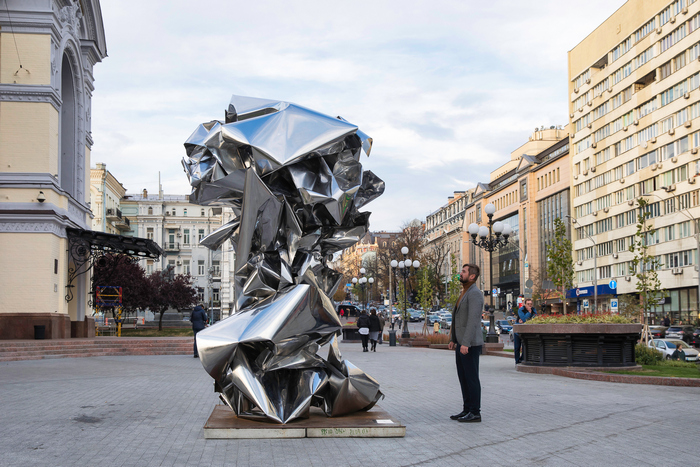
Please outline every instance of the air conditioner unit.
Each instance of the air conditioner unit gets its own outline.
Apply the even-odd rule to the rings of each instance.
[[[613,255],[612,255],[614,259],[617,259],[618,257],[618,253],[613,253]]]
[[[648,143],[646,141],[642,143],[642,146],[645,150],[648,146]]]
[[[695,179],[696,178],[692,177],[688,179],[688,183],[691,184],[695,184]]]
[[[170,212],[169,211],[165,211],[164,215],[166,216],[170,216]]]
[[[588,102],[589,107],[592,107],[593,106],[593,102],[591,101]]]
[[[579,91],[578,87],[577,89],[576,87],[574,90],[574,93],[578,93]]]
[[[654,171],[657,169],[657,165],[651,165],[651,170]]]
[[[628,203],[628,205],[633,206],[634,204],[634,200],[629,200]]]
[[[592,212],[593,217],[594,216],[597,216],[598,212],[596,211]]]
[[[674,24],[676,20],[676,17],[674,16],[672,16],[669,21],[672,24]]]
[[[176,235],[177,237],[181,237],[182,235],[179,231]]]
[[[626,126],[624,126],[623,129],[623,131],[628,131],[628,127]]]
[[[671,158],[671,162],[674,163],[676,163],[678,159],[677,160],[677,156],[676,158],[675,156]]]
[[[578,175],[573,175],[574,180],[575,179],[578,179]]]
[[[629,276],[625,276],[625,281],[629,281],[627,282],[631,281],[631,277]]]
[[[177,261],[176,264],[177,266],[181,266],[182,264],[182,262],[181,261]]]
[[[597,147],[597,143],[595,142],[591,144],[592,149],[593,148],[596,148]]]
[[[686,14],[688,13],[688,9],[687,6],[685,7],[681,10],[681,13],[685,15]]]
[[[662,29],[663,28],[660,27],[656,28],[656,32],[657,34],[661,34],[662,33]]]
[[[656,143],[656,137],[653,137],[648,141],[653,144]]]
[[[639,120],[635,119],[633,122],[633,123],[636,127],[639,123]]]
[[[592,123],[589,123],[587,126],[587,128],[591,129],[592,127]]]
[[[588,170],[585,170],[581,173],[585,176],[588,174]]]
[[[663,164],[661,163],[657,163],[656,166],[658,169],[662,169],[663,168]]]
[[[573,118],[574,116],[574,115],[572,112],[570,115],[570,118]]]
[[[589,77],[587,80],[586,78],[586,84],[590,84],[591,81]]]
[[[684,94],[684,98],[687,99],[689,99],[690,95],[689,92],[685,92]]]
[[[675,191],[676,188],[675,184],[673,184],[665,188],[666,192],[671,192]]]
[[[684,125],[686,128],[690,128],[692,126],[692,122],[693,121],[689,120],[685,122]]]
[[[606,207],[603,209],[605,213],[608,213],[609,212],[609,208],[607,207]]]
[[[672,268],[672,274],[677,275],[679,275],[683,273],[683,272],[682,268]]]
[[[698,152],[698,148],[692,148],[691,150],[691,154],[697,154]]]
[[[612,93],[613,91],[613,87],[611,86],[608,90],[609,93]]]
[[[578,261],[577,263],[580,267],[583,263],[583,261]]]
[[[591,167],[590,171],[593,173],[596,172],[596,167],[594,166],[595,167]]]
[[[675,134],[675,130],[672,128],[670,129],[669,129],[668,133],[669,135],[673,135]]]
[[[622,178],[619,180],[621,184],[624,184],[625,180],[626,179]]]

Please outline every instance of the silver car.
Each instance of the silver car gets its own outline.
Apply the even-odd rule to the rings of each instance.
[[[664,354],[666,360],[670,360],[672,355],[678,346],[680,346],[686,357],[686,361],[693,362],[698,360],[699,351],[680,340],[676,339],[654,339],[649,341],[648,346],[657,350]]]

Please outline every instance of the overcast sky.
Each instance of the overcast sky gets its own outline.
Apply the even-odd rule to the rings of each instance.
[[[369,205],[371,230],[394,230],[413,218],[423,219],[444,204],[453,192],[467,190],[480,181],[488,181],[489,172],[509,160],[509,153],[524,143],[536,127],[567,124],[567,52],[623,4],[624,0],[590,0],[586,2],[564,0],[416,1],[255,1],[105,0],[101,2],[109,57],[95,67],[96,89],[94,93],[92,127],[94,142],[91,163],[104,162],[130,193],[157,192],[159,170],[164,191],[169,194],[187,194],[191,191],[179,160],[184,156],[183,143],[199,123],[222,118],[232,94],[290,101],[353,122],[375,140],[371,156],[361,163],[387,182],[385,194]]]

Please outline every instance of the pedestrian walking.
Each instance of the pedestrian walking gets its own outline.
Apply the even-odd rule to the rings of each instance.
[[[460,276],[462,291],[453,311],[453,324],[450,332],[451,336],[448,348],[455,351],[457,371],[463,399],[463,407],[461,412],[449,418],[466,423],[481,422],[481,388],[479,376],[479,356],[484,342],[481,331],[481,315],[484,305],[484,293],[475,285],[480,273],[480,268],[476,265],[464,264]]]
[[[362,343],[363,352],[368,352],[369,329],[370,325],[370,319],[365,310],[362,310],[359,317],[357,321],[358,331],[361,337]]]
[[[378,344],[383,344],[383,332],[386,322],[384,317],[383,314],[379,314],[378,317],[379,318],[380,330],[378,340]]]
[[[371,343],[371,351],[376,352],[376,348],[379,334],[381,329],[380,324],[379,317],[377,316],[376,309],[371,308],[369,317],[370,321],[369,330],[369,339]]]
[[[199,358],[198,354],[196,338],[197,333],[205,328],[207,325],[208,318],[202,306],[197,304],[191,313],[190,319],[192,327],[194,334],[194,358]]]
[[[527,298],[522,307],[518,311],[518,315],[517,324],[524,324],[530,319],[537,315],[535,308],[534,308],[532,299]],[[521,363],[522,359],[522,354],[521,350],[522,346],[522,342],[519,334],[514,332],[514,353],[515,363],[517,364]]]

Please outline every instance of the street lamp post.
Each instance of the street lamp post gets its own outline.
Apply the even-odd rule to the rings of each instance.
[[[594,285],[594,301],[593,312],[597,314],[597,245],[594,239],[582,228],[581,232],[583,232],[586,237],[591,240],[594,246],[594,277],[593,281]],[[581,226],[575,219],[569,215],[565,216],[570,219],[573,224]]]
[[[401,338],[409,338],[410,334],[408,330],[407,297],[407,280],[411,273],[411,267],[413,267],[413,273],[415,274],[420,266],[420,262],[417,260],[412,261],[407,258],[409,250],[405,245],[401,250],[402,255],[404,256],[404,260],[399,262],[396,260],[392,260],[390,264],[395,275],[397,266],[400,274],[403,278],[404,286],[404,309],[403,328]]]
[[[360,268],[360,275],[361,275],[360,279],[353,277],[352,282],[354,285],[359,283],[362,293],[363,310],[366,312],[367,299],[365,288],[368,280],[365,276],[366,272],[366,268]],[[373,278],[372,281],[373,283]]]
[[[499,338],[495,331],[495,324],[493,296],[491,289],[492,287],[492,252],[500,249],[504,247],[508,244],[508,239],[512,232],[511,226],[498,221],[494,222],[493,217],[496,210],[495,206],[491,202],[483,208],[488,217],[488,226],[480,226],[475,223],[469,224],[468,231],[472,238],[472,242],[481,249],[489,252],[489,292],[490,297],[489,316],[489,329],[486,340],[487,343],[498,343]]]

